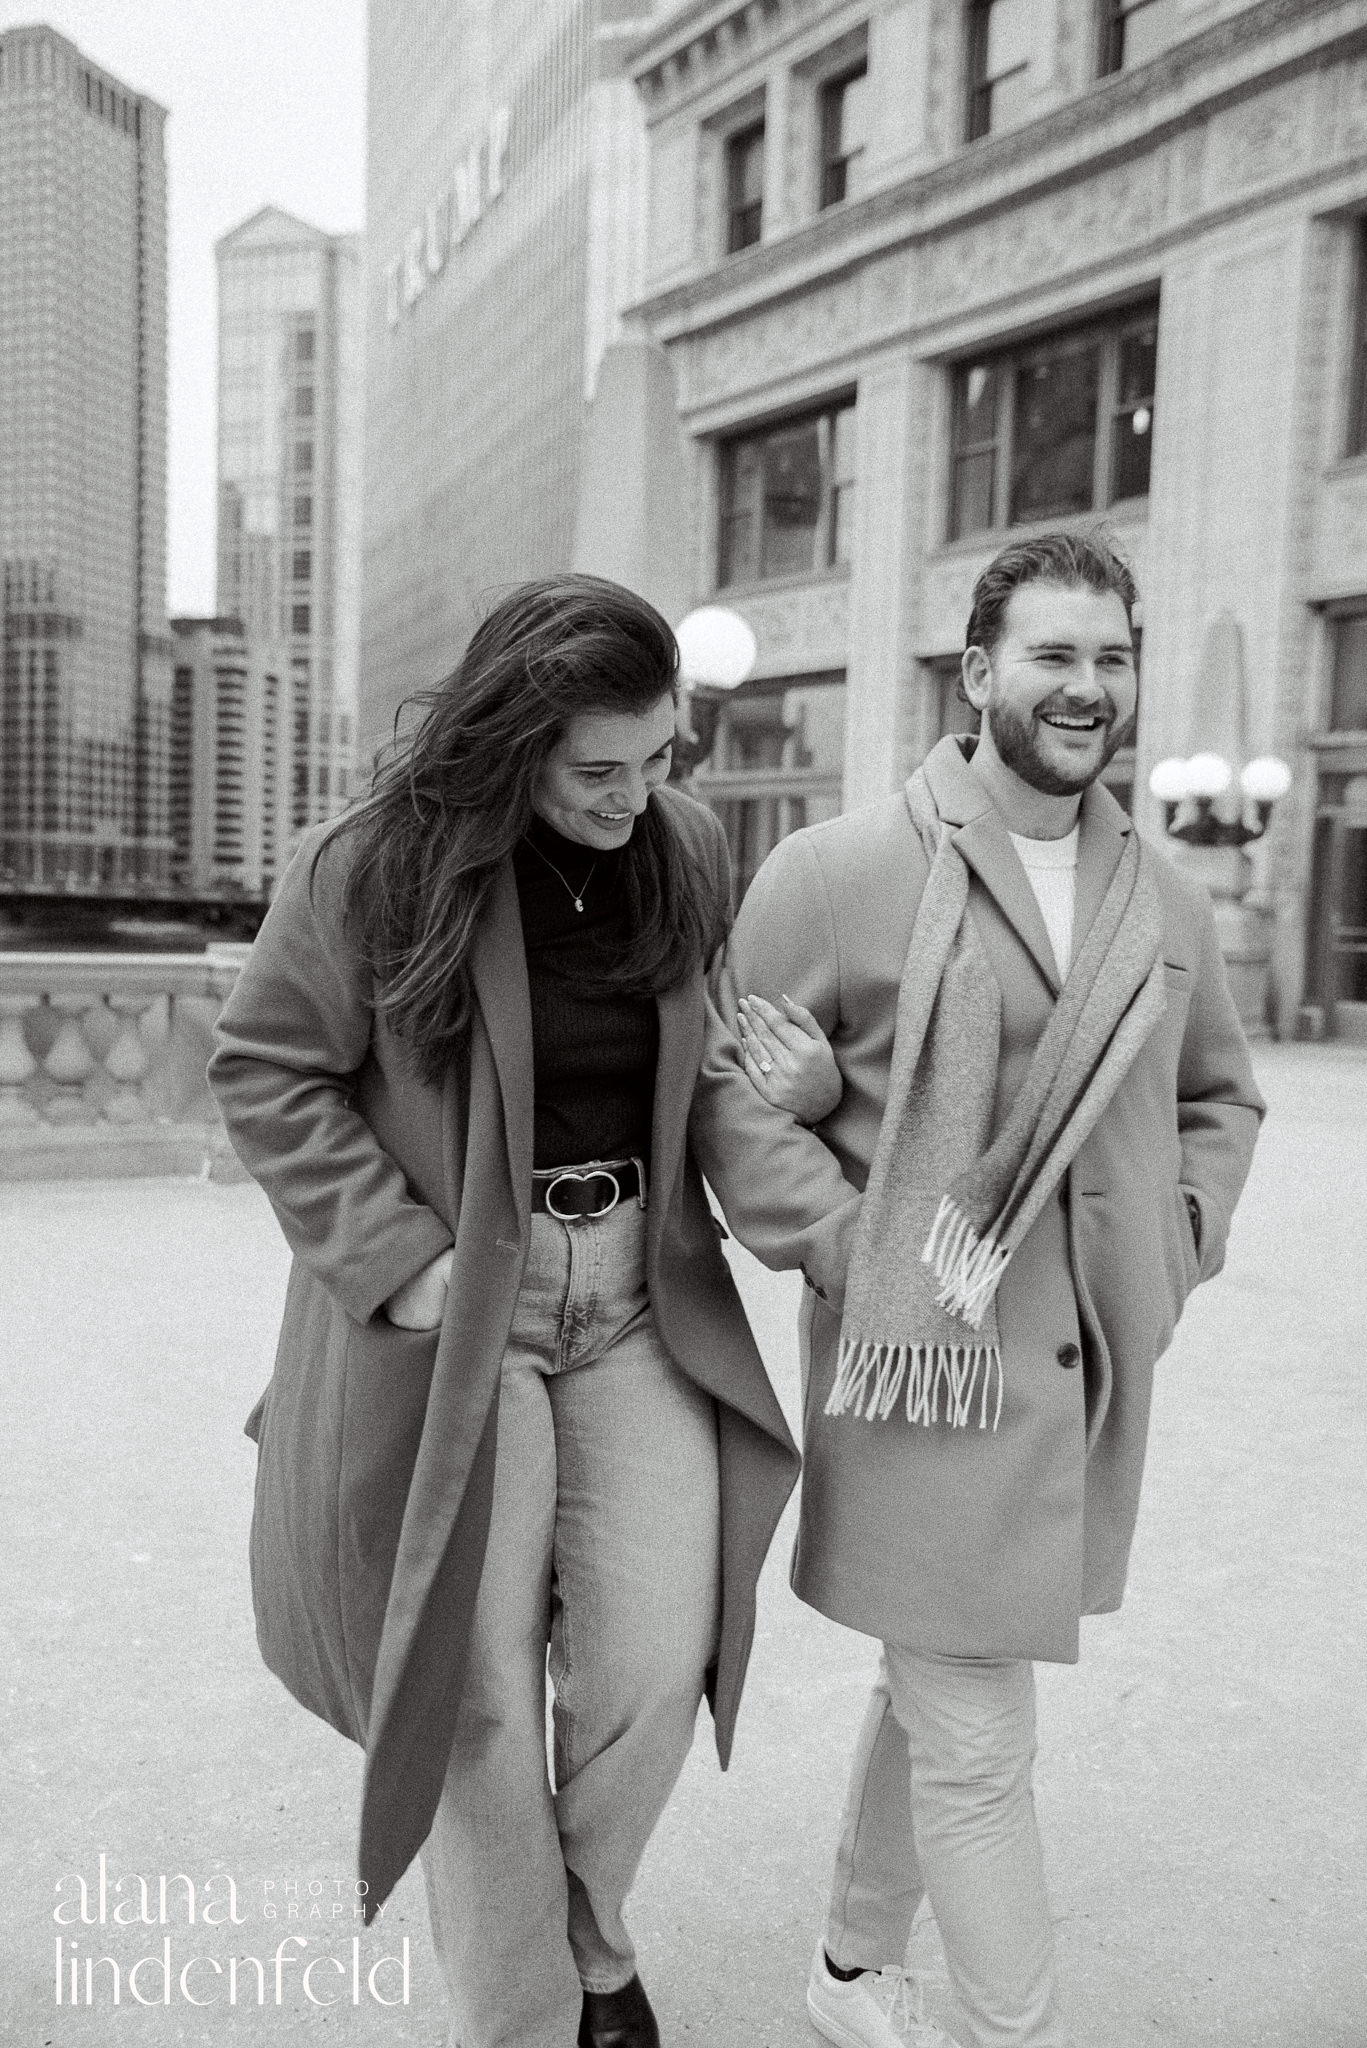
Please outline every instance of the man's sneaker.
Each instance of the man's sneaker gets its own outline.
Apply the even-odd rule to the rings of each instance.
[[[828,1968],[823,1944],[818,1940],[809,1977],[806,2003],[811,2023],[824,2038],[842,2048],[956,2048],[950,2037],[924,2015],[921,1988],[913,1974],[896,1967],[866,1972],[847,1982],[835,1977]]]

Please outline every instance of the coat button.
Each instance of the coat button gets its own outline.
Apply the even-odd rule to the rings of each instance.
[[[1056,1355],[1058,1365],[1065,1369],[1072,1369],[1077,1367],[1081,1359],[1081,1353],[1077,1344],[1068,1342],[1059,1347]]]

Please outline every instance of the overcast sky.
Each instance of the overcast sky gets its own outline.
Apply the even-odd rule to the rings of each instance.
[[[169,609],[172,614],[212,611],[214,600],[215,387],[216,379],[214,240],[269,202],[332,232],[360,228],[364,212],[365,0],[48,0],[0,0],[0,29],[43,20],[124,82],[166,105],[169,206]]]

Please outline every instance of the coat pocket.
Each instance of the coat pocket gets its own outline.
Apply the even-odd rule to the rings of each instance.
[[[1200,1275],[1200,1253],[1195,1229],[1184,1190],[1179,1186],[1177,1190],[1178,1227],[1179,1239],[1183,1252],[1186,1275],[1186,1291],[1188,1295],[1196,1285]]]
[[[405,1330],[378,1313],[365,1324],[353,1324],[348,1333],[339,1485],[340,1545],[343,1561],[363,1573],[380,1572],[387,1586],[424,1425],[440,1330]]]

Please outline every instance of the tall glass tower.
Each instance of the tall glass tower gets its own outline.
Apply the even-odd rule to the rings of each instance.
[[[219,320],[217,615],[240,620],[252,642],[283,647],[290,680],[292,780],[291,823],[295,833],[343,806],[349,795],[356,706],[363,322],[361,237],[354,234],[330,235],[278,209],[265,208],[217,243]]]
[[[155,894],[169,887],[167,753],[172,660],[165,610],[166,500],[166,183],[162,108],[84,56],[73,43],[43,25],[0,32],[0,763],[0,893]]]

